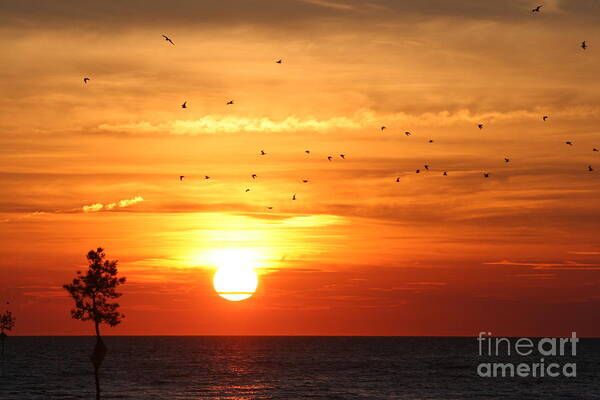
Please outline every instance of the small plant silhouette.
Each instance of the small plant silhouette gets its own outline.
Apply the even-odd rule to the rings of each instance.
[[[0,354],[4,357],[4,346],[7,335],[4,331],[11,331],[15,324],[16,320],[11,311],[7,311],[0,315],[0,335],[1,349]]]
[[[125,316],[118,311],[119,304],[111,301],[121,296],[116,290],[118,286],[125,283],[126,277],[118,277],[117,260],[107,260],[103,249],[98,247],[96,251],[90,250],[87,255],[88,265],[88,270],[84,273],[77,271],[77,275],[70,284],[63,285],[64,289],[68,291],[75,303],[75,307],[71,311],[72,318],[84,321],[93,320],[96,336],[96,344],[90,359],[94,368],[96,391],[96,399],[100,400],[99,370],[107,351],[100,334],[100,325],[104,323],[112,327],[118,325]]]

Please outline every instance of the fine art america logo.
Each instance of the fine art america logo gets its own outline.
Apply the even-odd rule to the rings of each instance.
[[[567,362],[577,355],[577,344],[580,340],[573,331],[570,338],[542,338],[535,341],[529,338],[515,338],[493,337],[491,332],[480,332],[478,337],[479,357],[489,358],[493,357],[506,359],[511,356],[510,362],[481,362],[477,367],[477,372],[480,377],[532,377],[536,378],[553,377],[576,377],[576,362]],[[520,362],[512,362],[515,357],[521,357]],[[546,360],[545,357],[551,357],[553,360]],[[529,362],[532,358],[535,362]]]

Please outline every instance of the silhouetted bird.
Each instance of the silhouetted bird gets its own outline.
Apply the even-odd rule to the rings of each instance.
[[[340,157],[343,159],[345,159],[345,155],[344,154],[340,154]]]
[[[489,173],[485,173],[483,174],[484,178],[489,178],[490,174],[489,176]]]
[[[480,129],[483,129],[484,125],[483,124],[479,124],[476,126]]]
[[[542,117],[543,121],[549,120],[548,119],[549,117],[548,116],[544,116]]]
[[[232,105],[235,103],[233,102],[235,101],[231,100],[227,102],[226,105]]]
[[[600,151],[596,148],[592,148],[594,149],[591,151],[595,152],[599,152]]]
[[[254,179],[256,179],[257,175],[256,174],[252,174],[251,177]]]
[[[84,77],[83,80],[86,85],[87,83],[90,79],[91,78]]]
[[[591,172],[593,172],[593,170],[592,166],[588,166],[588,170]]]
[[[262,149],[260,152],[260,155],[266,155],[266,154]]]
[[[292,197],[292,200],[296,200],[296,195],[295,193]]]
[[[381,132],[382,131],[386,129],[386,127],[385,126],[381,126],[380,130],[381,128]]]
[[[185,108],[183,109],[187,108],[187,101],[183,101],[185,102],[181,105],[181,108]]]
[[[428,142],[431,143],[433,143],[435,141],[431,139],[430,138]]]
[[[251,190],[249,188],[245,190],[245,192],[249,192]]]
[[[180,181],[182,181],[185,177],[186,176],[179,176]]]
[[[206,179],[210,179],[210,177],[206,175],[205,176],[204,178]]]
[[[280,59],[276,61],[276,63],[281,64],[282,63],[282,59]]]
[[[266,208],[270,210],[274,209],[273,208],[272,206],[267,206]]]
[[[332,161],[332,156],[328,156],[327,159],[330,161]]]
[[[427,170],[429,170],[429,165],[424,165],[424,168]]]
[[[406,136],[410,136],[411,134],[411,132],[407,131],[405,132],[404,132]]]
[[[165,39],[165,40],[173,45],[174,45],[173,41],[168,37],[164,35],[161,36]]]
[[[584,50],[586,50],[588,46],[587,47],[586,41],[583,41],[581,44],[581,48]]]
[[[310,150],[305,150],[305,151],[306,154],[310,154],[311,153]]]
[[[565,144],[572,146],[574,144],[570,141],[566,141]]]
[[[396,182],[400,182],[400,178],[398,178],[400,177],[396,178]]]
[[[448,175],[446,170],[445,172],[444,170],[443,175],[443,176],[447,176]]]
[[[305,179],[301,181],[304,183],[308,183],[310,181]]]
[[[530,11],[533,13],[536,12],[541,12],[541,7],[542,9],[543,5],[540,5]]]
[[[506,163],[509,163],[510,161],[510,159],[506,157],[504,159]]]
[[[420,171],[418,168],[416,171],[417,174],[421,172]]]

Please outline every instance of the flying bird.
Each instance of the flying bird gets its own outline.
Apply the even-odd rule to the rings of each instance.
[[[253,174],[251,175],[252,179],[256,179],[257,175],[255,174]]]
[[[396,177],[396,182],[401,182],[399,181],[401,180],[399,176],[397,179]]]
[[[510,159],[506,157],[504,159],[506,163],[509,163],[510,161]]]
[[[385,126],[381,126],[380,130],[381,128],[381,132],[382,131],[386,129],[386,127]]]
[[[186,176],[179,176],[180,181],[182,181],[185,177]]]
[[[305,179],[301,181],[304,183],[308,183],[310,181],[306,179]]]
[[[593,172],[593,170],[592,166],[588,166],[588,171]]]
[[[305,151],[306,154],[310,154],[311,153],[310,150],[305,150]]]
[[[343,159],[345,159],[345,155],[344,154],[340,154],[340,157]]]
[[[446,170],[445,172],[444,170],[443,175],[443,176],[447,176],[448,175]]]
[[[490,174],[489,173],[485,173],[483,174],[484,178],[489,178]]]
[[[536,12],[540,13],[538,12],[541,12],[541,7],[542,9],[543,5],[540,5],[530,11],[533,13]]]
[[[235,103],[233,102],[235,101],[231,100],[227,102],[226,105],[232,105]]]
[[[484,125],[483,124],[479,124],[476,126],[480,129],[483,129]]]
[[[206,175],[205,176],[204,178],[206,179],[210,179],[210,177]]]
[[[275,62],[278,64],[282,64],[282,59],[280,59]]]
[[[574,144],[570,141],[566,141],[565,144],[572,146]]]
[[[405,132],[404,132],[406,136],[410,136],[411,134],[411,132],[407,131]]]
[[[272,210],[274,208],[272,206],[268,206],[266,207],[268,210]]]
[[[327,159],[330,161],[332,161],[332,156],[328,156]]]
[[[421,172],[420,171],[418,168],[416,171],[417,174]]]
[[[429,143],[433,143],[435,141],[431,139],[428,140]]]
[[[165,40],[173,45],[174,45],[173,41],[168,37],[164,35],[161,36],[165,39]]]
[[[542,117],[543,121],[547,121],[549,117],[548,116],[544,116]]]
[[[599,152],[600,151],[596,148],[592,148],[594,149],[591,151],[595,152]]]
[[[185,102],[181,105],[181,108],[185,108],[183,109],[187,108],[187,101],[183,101]]]
[[[427,170],[429,170],[429,165],[424,165],[424,168]]]
[[[85,77],[84,76],[83,81],[86,85],[87,83],[90,79],[91,78]]]
[[[261,155],[266,155],[266,154],[263,149],[262,151],[261,149],[260,154]]]
[[[586,50],[588,46],[587,47],[586,41],[583,41],[581,44],[581,48],[584,50]]]
[[[251,190],[249,188],[245,190],[245,192],[249,192]]]
[[[293,194],[292,199],[292,200],[296,200],[296,194]]]

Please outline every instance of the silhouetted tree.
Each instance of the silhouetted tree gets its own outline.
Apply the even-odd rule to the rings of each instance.
[[[15,324],[16,320],[11,311],[7,311],[0,315],[0,329],[1,355],[4,356],[4,345],[7,335],[4,331],[11,331]]]
[[[118,311],[119,304],[111,301],[123,295],[116,291],[117,287],[126,282],[124,277],[118,277],[117,260],[107,260],[103,248],[98,248],[87,253],[88,269],[85,273],[78,271],[72,283],[63,285],[64,289],[68,291],[75,302],[75,307],[71,311],[72,318],[84,321],[90,320],[94,322],[96,337],[96,344],[91,359],[94,368],[96,389],[96,399],[100,400],[99,369],[106,354],[107,349],[102,340],[100,333],[100,326],[103,322],[111,327],[118,325],[125,316]]]

